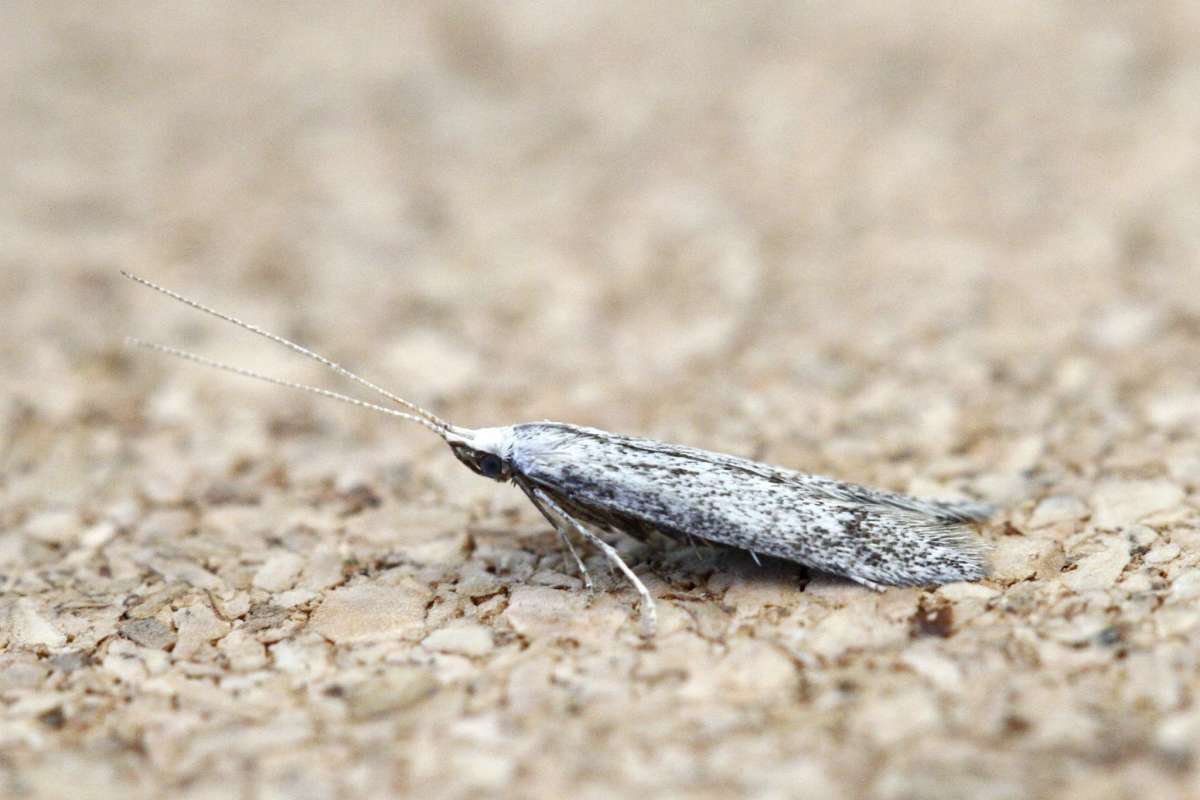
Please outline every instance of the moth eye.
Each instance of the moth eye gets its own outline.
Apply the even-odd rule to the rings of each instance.
[[[503,462],[498,456],[491,454],[485,454],[478,460],[478,467],[481,473],[485,476],[492,479],[499,479],[503,472]]]

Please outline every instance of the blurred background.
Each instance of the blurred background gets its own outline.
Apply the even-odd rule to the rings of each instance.
[[[515,519],[550,553],[555,547],[517,496],[468,476],[421,430],[122,347],[131,333],[293,379],[346,389],[315,366],[121,279],[129,270],[300,341],[463,425],[551,418],[684,442],[897,489],[986,498],[1018,513],[1056,491],[1086,495],[1095,481],[1113,476],[1200,482],[1194,436],[1200,405],[1200,6],[1193,2],[973,2],[455,3],[7,2],[0,7],[0,523],[9,530],[0,549],[9,599],[60,587],[79,533],[17,535],[34,518],[115,519],[128,504],[197,507],[276,484],[279,503],[365,485],[402,510],[420,499],[429,509],[354,551],[392,553],[455,509],[503,529]],[[881,781],[896,741],[879,744],[872,767],[853,758],[852,740],[802,749],[822,791],[904,786]],[[1100,763],[1054,750],[1028,770],[1029,752],[981,740],[979,750],[1009,752],[992,796],[1025,795],[1030,774],[1061,788],[1089,778]],[[28,767],[59,747],[91,771],[100,734],[44,740],[15,713],[8,731]],[[757,787],[742,772],[770,772],[772,753],[749,751],[707,774],[728,791]],[[171,786],[170,767],[129,754],[112,786]],[[684,788],[684,774],[585,780],[585,766],[566,785]],[[555,783],[511,752],[500,775],[534,793]],[[375,773],[350,759],[392,788],[444,785],[397,762]],[[513,741],[536,741],[537,715],[506,729]],[[1136,747],[1134,783],[1162,766]]]

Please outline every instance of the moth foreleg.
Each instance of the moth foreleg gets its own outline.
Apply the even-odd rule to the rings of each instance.
[[[547,494],[536,486],[529,489],[539,502],[550,508],[565,522],[573,527],[580,535],[603,553],[611,564],[615,565],[632,585],[640,596],[642,635],[648,638],[653,636],[656,629],[657,621],[656,608],[652,597],[643,583],[621,557],[614,547],[589,530],[567,512]]]

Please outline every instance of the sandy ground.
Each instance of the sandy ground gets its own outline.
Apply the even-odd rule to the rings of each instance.
[[[1200,7],[1195,3],[423,3],[12,3],[0,8],[0,794],[12,797],[769,797],[986,798],[1200,796],[1200,377]],[[981,533],[994,546],[992,579],[929,590],[871,591],[775,562],[613,538],[657,596],[662,630],[651,643],[637,637],[634,594],[589,554],[600,588],[590,605],[552,532],[516,490],[473,477],[430,435],[409,425],[121,347],[125,333],[163,340],[288,378],[350,388],[318,367],[121,280],[118,268],[136,271],[307,343],[466,425],[553,418],[703,446],[888,488],[991,500],[1003,510]]]

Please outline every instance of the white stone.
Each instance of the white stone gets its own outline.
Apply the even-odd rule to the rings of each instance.
[[[252,636],[243,630],[238,629],[232,631],[218,642],[218,649],[228,660],[231,669],[235,671],[248,671],[260,669],[267,664],[267,657],[265,647]]]
[[[739,637],[730,644],[728,652],[719,664],[720,681],[723,695],[730,694],[748,697],[778,697],[790,695],[798,681],[796,665],[779,647],[771,643]]]
[[[1121,684],[1121,702],[1128,707],[1151,707],[1159,715],[1187,705],[1189,692],[1183,679],[1186,672],[1179,669],[1173,658],[1163,652],[1135,652],[1128,654],[1123,665],[1124,679]]]
[[[80,524],[77,513],[71,511],[46,511],[31,516],[25,523],[23,527],[25,534],[39,541],[57,544],[64,544],[74,539],[80,532]]]
[[[1143,556],[1143,562],[1150,565],[1164,564],[1172,561],[1180,555],[1181,549],[1177,544],[1171,543],[1166,543],[1153,548]]]
[[[110,643],[101,664],[102,668],[124,682],[136,685],[141,684],[148,676],[148,671],[146,665],[139,655],[140,648],[132,642],[122,639],[114,639]]]
[[[118,526],[110,520],[101,520],[85,530],[81,537],[80,542],[84,548],[93,550],[106,544],[114,538],[118,532]]]
[[[1170,428],[1184,426],[1193,427],[1200,423],[1200,392],[1177,392],[1166,394],[1153,394],[1146,404],[1146,415],[1150,422],[1159,428]]]
[[[1154,735],[1155,745],[1168,757],[1178,763],[1189,763],[1194,759],[1197,749],[1197,742],[1200,742],[1200,711],[1191,710],[1166,717],[1159,723]]]
[[[1004,471],[1018,473],[1027,471],[1036,467],[1041,460],[1045,451],[1046,441],[1041,435],[1027,435],[1012,443],[1009,448],[1000,465]]]
[[[1127,543],[1119,539],[1114,539],[1102,551],[1080,558],[1074,570],[1063,574],[1061,579],[1064,584],[1077,593],[1107,589],[1114,586],[1124,569],[1130,561],[1130,555]]]
[[[1189,637],[1192,630],[1200,626],[1200,613],[1192,603],[1176,603],[1172,595],[1172,602],[1158,609],[1153,616],[1155,634],[1162,639],[1169,639],[1175,637]]]
[[[578,617],[583,612],[584,600],[582,593],[558,590],[546,587],[525,585],[514,589],[503,615],[517,632],[523,635],[565,633],[578,623]]]
[[[77,653],[42,661],[32,654],[8,652],[0,643],[0,693],[16,689],[37,689],[50,673],[50,664],[60,664],[63,657],[73,660],[79,666],[73,666],[71,670],[78,669],[83,663],[82,655]]]
[[[180,581],[194,587],[213,592],[218,592],[227,590],[223,580],[194,561],[184,558],[167,557],[153,551],[140,552],[137,562],[159,573],[164,579],[171,582]]]
[[[1180,483],[1194,488],[1200,486],[1200,456],[1190,455],[1178,455],[1167,460],[1168,471],[1172,478]]]
[[[314,591],[322,591],[338,584],[344,579],[343,568],[343,559],[337,546],[332,543],[324,543],[316,547],[303,571],[301,582],[301,587]]]
[[[957,582],[942,586],[936,591],[940,596],[954,603],[961,603],[974,602],[985,603],[989,602],[1000,594],[996,589],[977,583]]]
[[[317,593],[304,588],[297,588],[288,591],[282,592],[275,596],[271,601],[276,605],[283,608],[292,608],[307,604],[318,597]]]
[[[1017,581],[1026,579],[1041,572],[1045,563],[1060,547],[1058,541],[1042,538],[1007,536],[999,539],[989,557],[992,568],[992,577],[1001,581]]]
[[[1159,534],[1157,530],[1147,525],[1134,525],[1128,527],[1124,530],[1125,536],[1132,548],[1148,548],[1159,539]]]
[[[1200,570],[1192,570],[1181,575],[1172,582],[1169,595],[1172,602],[1190,601],[1200,596]]]
[[[248,592],[239,590],[226,594],[214,594],[210,596],[220,616],[228,620],[234,620],[243,617],[249,612],[251,602]]]
[[[1180,504],[1184,497],[1184,490],[1173,482],[1162,480],[1144,480],[1140,481],[1115,481],[1102,484],[1093,494],[1091,500],[1094,511],[1093,521],[1096,526],[1102,528],[1113,528],[1132,524],[1154,513],[1170,509]]]
[[[472,623],[453,625],[433,631],[423,642],[424,646],[432,650],[469,656],[483,656],[493,649],[493,639],[490,630],[483,626]]]
[[[432,595],[428,588],[410,581],[400,585],[383,585],[375,583],[361,583],[329,592],[322,603],[310,618],[310,626],[324,637],[338,643],[400,638],[411,638],[423,632],[426,608]]]
[[[924,677],[931,686],[940,691],[958,691],[962,684],[962,670],[956,663],[938,652],[939,644],[926,640],[916,643],[905,649],[901,656],[901,661],[916,673]]]
[[[172,652],[173,657],[180,660],[187,660],[205,645],[227,635],[231,628],[229,623],[219,618],[207,604],[201,603],[176,610],[172,616],[177,630],[177,640]]]
[[[1000,594],[996,589],[977,583],[957,582],[939,587],[936,591],[937,595],[951,603],[956,626],[960,627],[986,612],[990,606]]]
[[[379,716],[413,706],[437,690],[437,681],[428,670],[411,666],[402,666],[389,669],[381,675],[374,676],[352,688],[347,697],[348,710],[353,718],[361,720]]]
[[[64,646],[67,640],[65,635],[42,609],[30,598],[24,597],[17,599],[10,609],[9,622],[12,642],[18,646],[31,648],[38,647],[58,648]]]
[[[178,598],[187,593],[188,589],[185,585],[179,583],[169,584],[161,589],[148,595],[140,602],[126,610],[126,616],[131,619],[144,619],[154,617]]]
[[[282,592],[292,587],[305,566],[305,560],[297,554],[285,551],[272,554],[255,574],[253,580],[253,586],[271,592]]]
[[[851,722],[856,740],[871,741],[880,746],[894,745],[904,742],[919,741],[927,732],[937,727],[941,718],[938,701],[929,691],[917,686],[899,692],[887,698],[885,702],[874,702],[861,704]]]
[[[1073,521],[1083,518],[1088,514],[1088,508],[1081,500],[1075,497],[1066,495],[1056,495],[1044,499],[1036,507],[1028,522],[1028,526],[1032,529],[1036,529],[1063,522]]]
[[[188,533],[195,525],[195,517],[193,513],[186,510],[174,508],[150,510],[140,521],[137,527],[137,533],[140,539],[147,540],[160,540],[166,542],[178,541]]]
[[[176,634],[173,629],[160,620],[154,617],[131,619],[120,624],[119,629],[124,637],[146,648],[162,650],[174,644],[176,640]]]
[[[455,587],[457,593],[465,597],[474,598],[491,596],[499,592],[502,587],[500,580],[495,576],[479,568],[467,568],[461,574]]]
[[[898,621],[881,619],[871,606],[864,602],[833,611],[816,625],[800,646],[819,656],[832,660],[851,650],[867,650],[891,646],[906,640],[908,636],[906,626]]]
[[[1127,595],[1142,594],[1146,594],[1153,591],[1154,582],[1148,574],[1144,571],[1137,571],[1123,574],[1118,585]]]
[[[1089,331],[1091,342],[1101,348],[1109,350],[1121,350],[1135,346],[1145,341],[1157,330],[1161,322],[1161,312],[1149,306],[1129,305],[1115,306],[1092,321]]]
[[[314,634],[306,634],[296,638],[280,641],[270,647],[270,654],[275,668],[286,673],[311,677],[320,677],[328,670],[330,645],[320,637]]]

